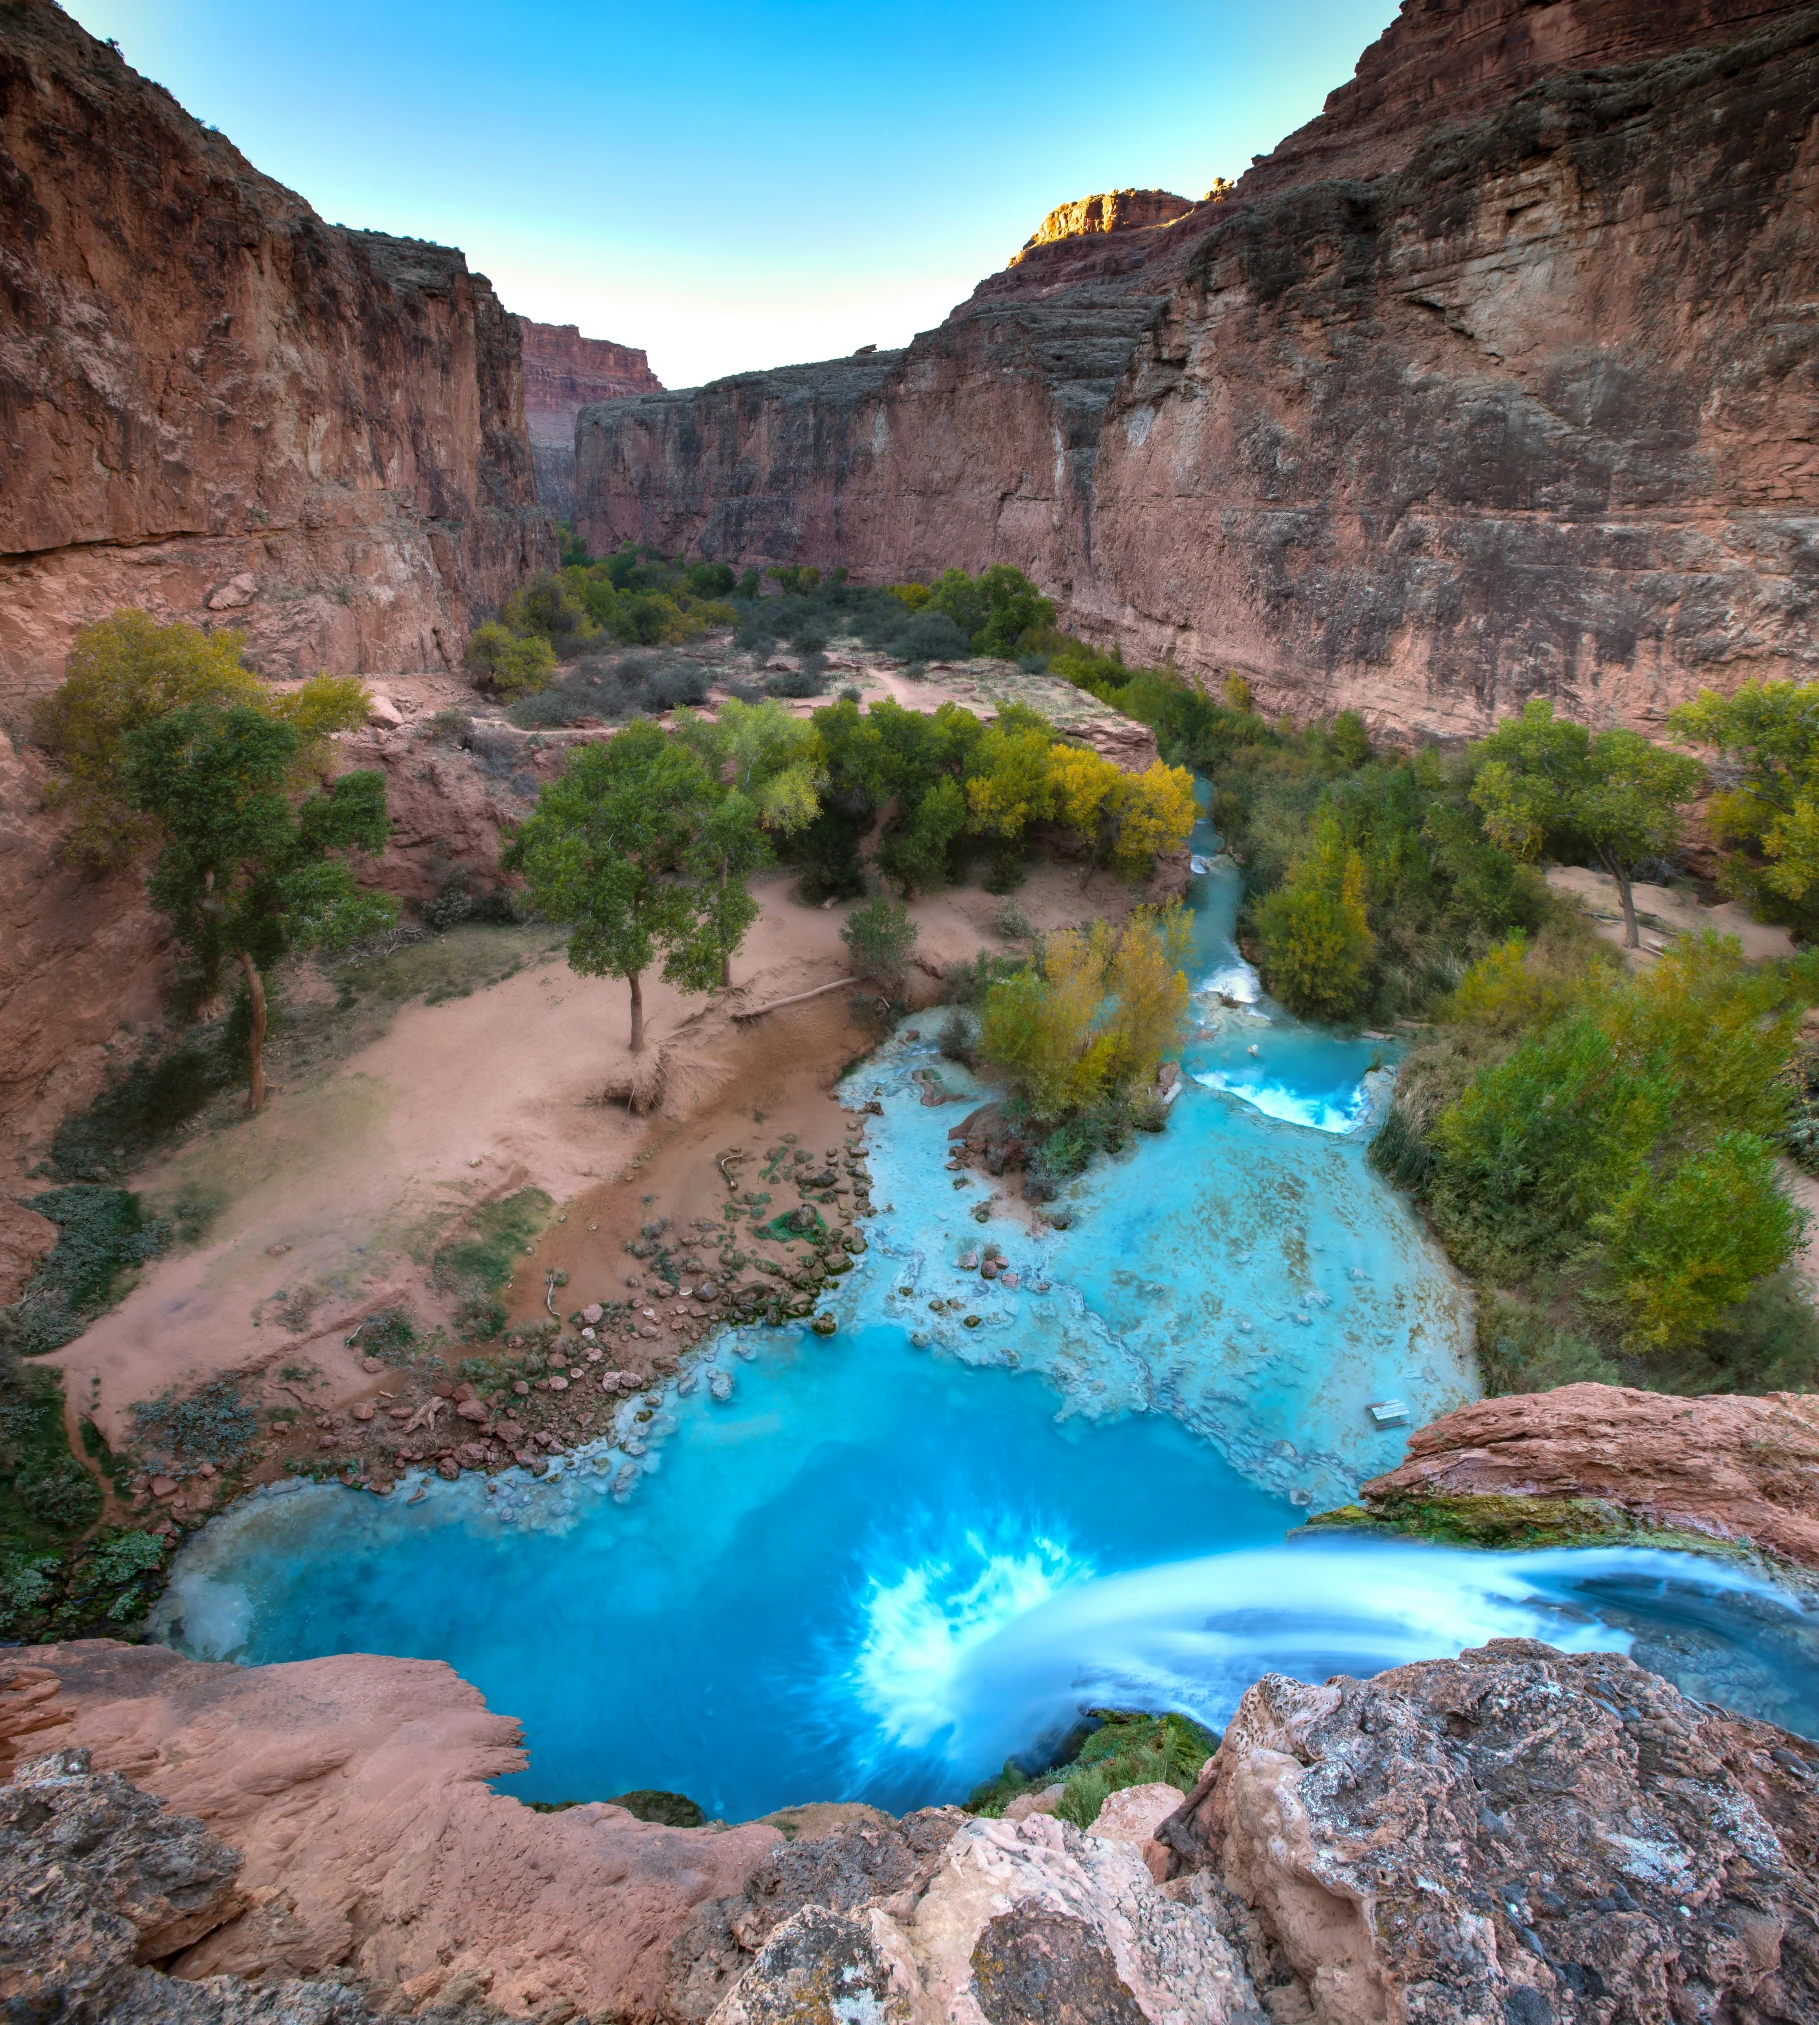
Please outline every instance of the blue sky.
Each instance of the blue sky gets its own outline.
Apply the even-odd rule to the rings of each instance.
[[[1394,13],[1396,0],[1161,0],[1127,11],[1060,1],[769,0],[744,6],[701,0],[631,7],[589,0],[267,0],[64,0],[71,15],[230,136],[256,166],[298,190],[328,219],[458,244],[513,310],[645,347],[667,385],[908,341],[1001,265],[1055,203],[1111,187],[1159,186],[1196,196],[1313,115]]]

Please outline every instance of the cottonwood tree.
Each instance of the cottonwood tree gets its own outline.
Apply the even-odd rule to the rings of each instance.
[[[162,843],[148,884],[151,903],[167,915],[195,965],[201,990],[212,995],[235,964],[242,972],[250,1009],[248,1111],[258,1112],[266,1098],[263,1053],[267,1021],[264,975],[288,952],[310,948],[339,948],[396,920],[396,902],[354,887],[348,856],[383,849],[387,833],[384,778],[379,772],[353,772],[296,800],[293,780],[307,737],[298,727],[245,704],[196,703],[171,711],[122,737],[123,783],[129,808],[154,827]]]
[[[1491,839],[1517,859],[1533,859],[1544,850],[1589,849],[1615,881],[1624,918],[1626,947],[1641,946],[1632,890],[1633,868],[1642,859],[1670,851],[1681,832],[1680,806],[1698,789],[1704,770],[1694,758],[1659,747],[1631,729],[1615,728],[1593,734],[1572,721],[1556,718],[1550,700],[1532,699],[1519,718],[1510,719],[1472,749],[1477,768],[1471,792]]]
[[[53,806],[68,805],[74,819],[65,850],[77,862],[98,870],[130,860],[152,840],[153,825],[130,801],[125,778],[125,744],[129,734],[182,707],[240,705],[284,721],[299,734],[292,761],[292,785],[300,787],[325,764],[331,733],[362,723],[370,700],[361,684],[353,678],[318,676],[295,690],[275,695],[243,661],[244,635],[231,629],[209,634],[183,623],[160,624],[143,611],[121,610],[80,630],[69,648],[64,682],[33,708],[33,731],[61,773],[47,796]]]
[[[569,926],[568,963],[580,975],[622,977],[630,994],[630,1049],[639,1053],[644,1043],[642,979],[660,958],[663,978],[685,990],[707,990],[719,975],[757,912],[741,882],[723,886],[718,869],[733,840],[715,822],[725,796],[699,755],[652,723],[635,721],[609,740],[573,750],[561,775],[542,789],[536,808],[511,841],[503,861],[523,874],[537,910]]]
[[[1744,847],[1750,856],[1726,869],[1738,885],[1810,913],[1819,902],[1819,684],[1749,682],[1728,697],[1707,691],[1670,713],[1669,728],[1681,741],[1716,748],[1718,760],[1713,770],[1718,791],[1713,796],[1707,817],[1716,836]]]
[[[717,862],[720,893],[714,908],[721,951],[719,983],[723,989],[731,986],[731,957],[756,911],[744,882],[773,861],[771,839],[793,836],[815,821],[827,778],[819,733],[770,699],[754,706],[729,698],[712,721],[687,710],[677,712],[675,736],[701,759],[725,793],[705,829],[702,842],[710,863]]]

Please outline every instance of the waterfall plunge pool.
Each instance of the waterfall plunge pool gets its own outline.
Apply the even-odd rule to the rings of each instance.
[[[1819,1731],[1819,1641],[1804,1605],[1740,1568],[1636,1549],[1493,1555],[1333,1537],[1283,1542],[1304,1511],[1338,1504],[1403,1455],[1404,1436],[1371,1425],[1371,1401],[1404,1398],[1418,1424],[1475,1397],[1469,1301],[1417,1218],[1367,1165],[1365,1142],[1388,1082],[1388,1045],[1304,1027],[1267,1001],[1232,943],[1239,877],[1204,824],[1193,841],[1197,1027],[1167,1130],[1073,1185],[1070,1229],[1033,1234],[1001,1214],[974,1221],[990,1184],[942,1171],[953,1106],[923,1106],[915,1077],[938,1074],[957,1100],[984,1094],[926,1040],[898,1034],[852,1076],[849,1100],[883,1102],[868,1131],[875,1201],[867,1252],[833,1297],[840,1332],[730,1330],[701,1350],[633,1453],[604,1440],[538,1479],[432,1481],[416,1504],[324,1486],[279,1486],[212,1520],[179,1556],[156,1625],[181,1651],[258,1663],[356,1650],[444,1659],[523,1724],[531,1765],[502,1785],[528,1799],[594,1798],[644,1786],[687,1792],[716,1817],[737,1820],[810,1799],[866,1799],[894,1810],[954,1798],[1094,1705],[1181,1707],[1217,1728],[1258,1673],[1361,1674],[1504,1635],[1627,1650],[1701,1697]],[[1015,1289],[961,1271],[959,1257],[989,1237],[1019,1273]],[[697,1379],[706,1367],[734,1381],[725,1400]]]

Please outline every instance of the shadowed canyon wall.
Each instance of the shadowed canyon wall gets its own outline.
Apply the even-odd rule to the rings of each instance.
[[[55,686],[71,633],[119,605],[246,630],[255,662],[274,673],[455,666],[469,626],[554,547],[534,496],[516,325],[458,250],[331,226],[45,0],[0,0],[0,266],[7,301],[0,370],[0,679],[9,703]]]
[[[843,562],[862,577],[1009,561],[1031,572],[1080,632],[1199,674],[1244,671],[1268,704],[1306,715],[1353,705],[1384,730],[1466,736],[1535,692],[1591,718],[1650,724],[1700,685],[1819,672],[1819,319],[1819,9],[1718,0],[1411,0],[1324,112],[1237,184],[1171,218],[1038,245],[905,351],[763,373],[583,411],[577,425],[576,524],[597,551],[630,537],[733,562]]]
[[[157,1017],[165,938],[133,874],[81,879],[62,863],[60,824],[42,809],[43,759],[22,735],[30,701],[57,685],[74,631],[121,606],[246,633],[252,662],[272,674],[458,667],[471,622],[493,610],[527,569],[555,559],[553,529],[535,502],[516,324],[457,250],[331,226],[45,0],[0,0],[0,916],[0,1119],[10,1133],[80,1101],[97,1085],[121,1023]]]

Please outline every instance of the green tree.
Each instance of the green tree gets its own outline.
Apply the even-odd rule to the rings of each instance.
[[[929,609],[948,615],[966,635],[975,652],[1003,656],[1014,655],[1023,636],[1052,625],[1056,610],[1022,572],[1007,564],[988,566],[975,580],[956,568],[943,573],[925,599]]]
[[[1265,977],[1272,992],[1298,1016],[1340,1020],[1356,1017],[1363,1000],[1375,946],[1363,901],[1364,869],[1360,854],[1346,843],[1336,820],[1329,814],[1318,827],[1314,847],[1298,860],[1288,883],[1266,897],[1256,914]]]
[[[1588,848],[1615,880],[1625,923],[1626,946],[1641,946],[1631,884],[1633,867],[1640,859],[1670,851],[1681,831],[1680,807],[1698,788],[1704,771],[1696,760],[1655,745],[1638,733],[1619,727],[1591,734],[1582,726],[1554,716],[1552,702],[1537,698],[1472,749],[1478,766],[1471,793],[1492,839],[1519,860],[1532,859],[1546,849]]]
[[[520,637],[499,621],[490,621],[473,630],[466,653],[467,667],[506,700],[546,687],[557,666],[554,648],[544,636],[534,633]]]
[[[1716,791],[1707,817],[1716,836],[1743,847],[1750,857],[1733,869],[1733,882],[1811,915],[1819,906],[1819,684],[1749,682],[1726,698],[1708,690],[1670,714],[1669,726],[1676,739],[1717,749]]]
[[[722,704],[712,720],[681,709],[675,714],[675,734],[701,757],[713,775],[754,804],[760,825],[773,836],[791,836],[814,821],[828,777],[821,737],[813,725],[793,716],[774,698],[752,705],[733,697]]]
[[[919,931],[903,903],[881,893],[852,911],[839,933],[849,949],[857,976],[879,985],[886,995],[894,997],[903,985]]]
[[[1668,1351],[1696,1342],[1762,1277],[1784,1266],[1801,1236],[1805,1220],[1778,1185],[1772,1149],[1753,1132],[1724,1132],[1662,1173],[1639,1170],[1609,1210],[1592,1219],[1592,1232],[1602,1240],[1613,1294],[1625,1318],[1625,1343],[1639,1351]]]
[[[266,1027],[264,972],[291,950],[339,948],[396,920],[396,902],[355,888],[346,856],[383,849],[387,832],[383,773],[353,772],[293,804],[292,783],[303,735],[294,727],[246,705],[191,704],[130,732],[122,740],[130,804],[155,825],[163,841],[149,884],[150,899],[167,916],[195,962],[204,991],[215,991],[232,964],[241,968],[250,1007],[248,1110],[258,1112],[265,1099],[263,1049]]]
[[[709,829],[707,850],[719,852],[720,898],[716,905],[722,954],[720,984],[731,986],[731,957],[756,911],[744,882],[773,860],[772,838],[794,837],[815,821],[825,777],[819,733],[770,698],[754,706],[733,697],[723,704],[712,721],[684,709],[676,713],[675,736],[698,755],[725,791]]]
[[[48,799],[72,808],[75,823],[66,849],[75,860],[99,868],[127,860],[151,840],[150,819],[133,807],[125,781],[125,741],[130,733],[177,709],[192,705],[242,705],[291,724],[300,733],[292,762],[297,785],[326,763],[331,734],[363,722],[370,698],[357,680],[319,676],[286,693],[275,695],[243,661],[244,635],[231,629],[209,634],[183,623],[159,624],[143,611],[123,610],[81,629],[70,646],[64,683],[33,709],[33,731],[60,769]]]
[[[730,954],[728,913],[714,858],[713,822],[722,792],[697,754],[648,721],[631,723],[610,740],[572,750],[562,774],[543,788],[536,808],[511,841],[504,862],[524,874],[533,902],[548,918],[569,924],[568,963],[578,974],[626,979],[630,1001],[630,1047],[643,1049],[642,976],[661,955],[665,979],[685,989],[706,989]]]

